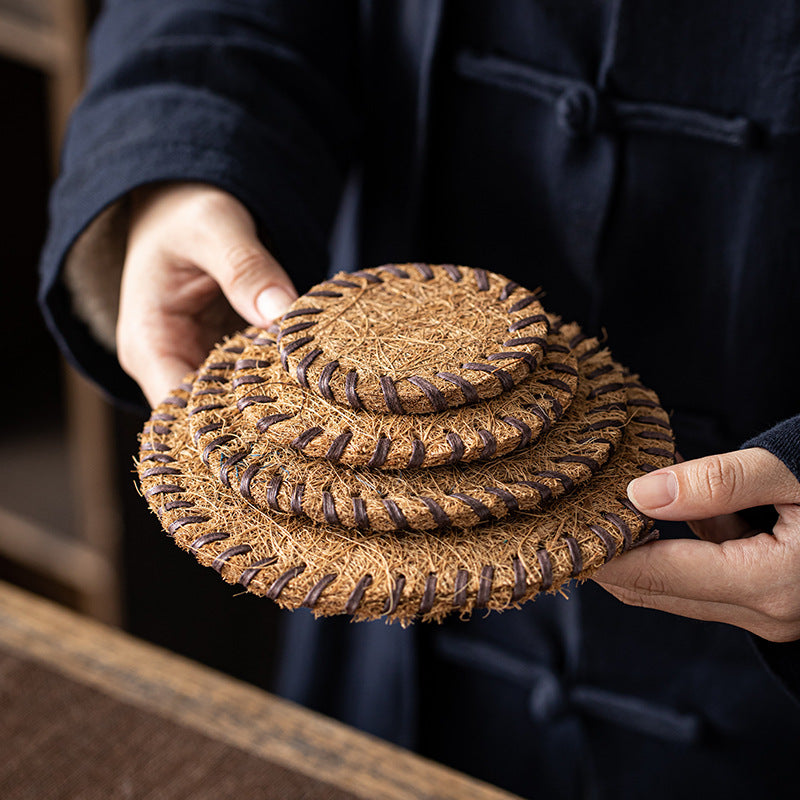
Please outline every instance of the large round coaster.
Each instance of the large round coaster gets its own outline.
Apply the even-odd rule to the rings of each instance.
[[[203,463],[224,484],[238,490],[247,501],[264,511],[306,516],[318,522],[375,531],[406,530],[433,530],[450,526],[469,527],[506,516],[511,512],[533,510],[582,484],[605,463],[621,435],[627,415],[621,369],[595,340],[582,336],[577,325],[567,325],[562,330],[575,353],[581,378],[575,400],[555,428],[536,445],[497,460],[426,469],[382,470],[343,467],[322,459],[308,459],[292,448],[274,448],[252,428],[242,426],[230,383],[234,363],[225,353],[242,348],[247,341],[238,336],[212,352],[198,376],[190,402],[189,419],[191,435]]]
[[[143,493],[169,535],[202,564],[214,568],[228,583],[236,583],[287,608],[309,607],[318,615],[350,614],[361,620],[383,616],[406,624],[416,619],[438,620],[453,612],[516,607],[544,591],[556,591],[571,578],[585,579],[610,558],[647,539],[652,521],[640,514],[625,497],[625,485],[640,474],[673,463],[674,451],[668,418],[652,393],[630,379],[625,386],[630,417],[624,438],[605,467],[591,482],[542,511],[518,515],[471,530],[452,530],[443,535],[409,531],[405,535],[351,532],[281,515],[260,513],[242,501],[241,495],[219,483],[200,463],[187,426],[187,392],[182,389],[155,409],[142,435],[138,469]]]
[[[496,273],[464,267],[408,264],[384,266],[352,273],[341,273],[317,286],[296,301],[279,323],[278,343],[283,366],[301,387],[316,392],[329,401],[382,413],[415,414],[438,411],[498,395],[526,377],[539,363],[549,322],[536,296]]]
[[[379,414],[331,403],[297,385],[281,368],[277,350],[265,344],[266,337],[245,349],[232,377],[237,407],[244,414],[246,426],[255,427],[263,436],[263,440],[276,447],[292,447],[312,458],[322,458],[348,466],[365,466],[384,469],[423,467],[502,457],[514,450],[530,446],[557,421],[569,406],[576,391],[578,376],[576,360],[558,330],[560,322],[551,317],[551,332],[546,341],[546,353],[534,373],[507,392],[480,403],[425,415]]]

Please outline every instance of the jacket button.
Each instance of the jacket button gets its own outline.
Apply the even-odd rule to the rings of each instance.
[[[574,87],[563,92],[556,101],[555,109],[557,125],[569,135],[575,137],[588,134],[594,129],[596,117],[596,99],[595,94],[590,88]]]

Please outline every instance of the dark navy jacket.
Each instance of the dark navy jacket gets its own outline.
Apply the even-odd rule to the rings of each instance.
[[[680,451],[687,458],[733,449],[749,439],[777,454],[800,478],[800,376],[795,363],[800,261],[800,7],[790,0],[703,0],[450,0],[283,0],[110,0],[93,36],[90,88],[72,120],[52,204],[52,225],[42,260],[42,302],[65,351],[113,395],[130,401],[140,397],[136,388],[73,312],[59,273],[72,242],[100,211],[138,185],[165,179],[213,183],[235,194],[250,208],[266,241],[302,291],[331,268],[406,260],[454,262],[486,267],[547,291],[547,306],[595,332],[606,330],[614,355],[656,389],[672,414]],[[782,791],[793,775],[800,739],[800,710],[760,659],[764,656],[796,696],[800,690],[799,646],[756,643],[739,629],[623,606],[591,583],[562,598],[545,597],[517,612],[414,629],[289,617],[280,690],[288,696],[529,796],[669,798],[700,795],[735,798]],[[665,535],[689,536],[681,525],[667,526]]]

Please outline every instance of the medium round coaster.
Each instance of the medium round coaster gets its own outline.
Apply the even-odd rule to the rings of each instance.
[[[446,265],[407,264],[391,265],[350,273],[342,273],[320,284],[296,301],[279,323],[278,345],[283,367],[303,387],[330,401],[361,410],[398,414],[424,414],[471,403],[506,392],[536,368],[550,326],[537,296],[491,271]]]
[[[580,377],[578,394],[556,428],[536,445],[495,460],[460,466],[444,465],[427,469],[385,470],[349,468],[321,459],[308,459],[295,449],[276,447],[262,437],[257,429],[242,423],[231,380],[236,362],[231,356],[243,351],[249,340],[239,335],[212,352],[197,377],[189,405],[189,431],[201,461],[220,483],[239,492],[248,503],[265,512],[307,517],[323,524],[376,531],[433,530],[449,527],[470,527],[517,512],[534,510],[585,483],[604,464],[621,437],[627,414],[622,371],[596,341],[582,335],[577,325],[565,325],[561,331],[575,355]]]
[[[475,609],[501,610],[516,607],[544,591],[555,591],[572,578],[586,578],[610,558],[647,539],[652,522],[635,509],[624,496],[627,483],[642,473],[673,463],[674,453],[668,418],[653,394],[629,377],[623,382],[630,416],[622,440],[607,464],[590,483],[543,510],[492,522],[477,529],[430,533],[363,533],[311,523],[298,517],[259,513],[203,467],[188,428],[188,386],[181,387],[154,411],[142,435],[138,468],[143,494],[173,540],[231,583],[236,583],[287,608],[310,607],[316,615],[350,614],[361,620],[383,616],[405,624],[416,619],[438,620],[455,611],[465,615]]]
[[[379,414],[330,403],[319,396],[298,386],[280,367],[277,348],[269,346],[266,335],[246,348],[235,365],[232,381],[237,407],[243,414],[245,427],[253,427],[261,433],[263,441],[278,447],[291,447],[312,458],[324,458],[333,463],[384,469],[416,468],[502,457],[513,451],[533,445],[543,433],[549,430],[569,406],[576,391],[578,378],[577,362],[560,332],[560,320],[550,318],[551,332],[546,341],[546,352],[534,373],[505,393],[481,403],[424,415]]]

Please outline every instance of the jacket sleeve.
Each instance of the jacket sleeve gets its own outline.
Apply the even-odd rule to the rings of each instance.
[[[787,419],[744,443],[743,447],[759,447],[764,448],[781,460],[792,472],[800,482],[800,415],[794,417]]]
[[[108,0],[91,36],[89,82],[84,96],[73,114],[64,144],[61,171],[50,198],[50,229],[41,260],[40,302],[49,325],[69,359],[120,401],[137,402],[142,394],[119,366],[110,341],[104,347],[78,312],[64,277],[64,264],[74,247],[99,282],[117,286],[125,235],[124,198],[136,186],[159,181],[196,181],[212,184],[233,194],[248,207],[276,257],[301,289],[322,277],[327,266],[328,236],[357,138],[357,8],[355,3],[319,0]],[[91,226],[112,216],[117,220],[105,226],[117,245],[98,247],[103,236],[88,236]]]
[[[759,655],[769,669],[795,701],[800,704],[800,641],[781,643],[770,642],[753,635],[752,639]],[[786,420],[745,442],[741,447],[759,447],[764,448],[781,460],[800,481],[800,415]]]

